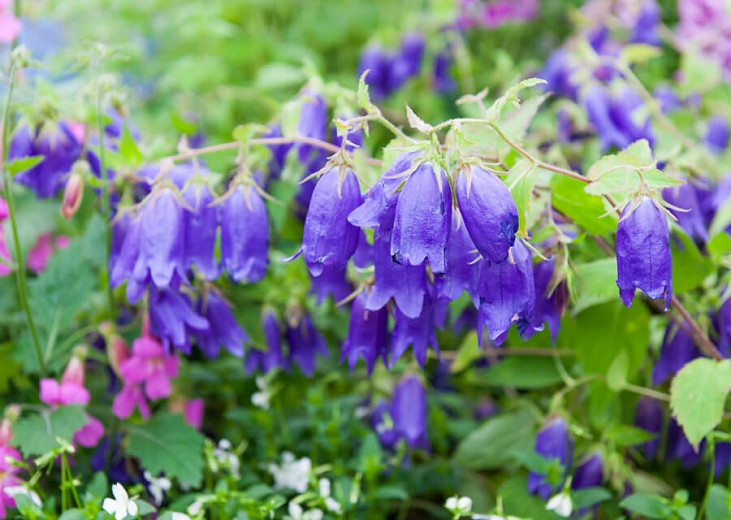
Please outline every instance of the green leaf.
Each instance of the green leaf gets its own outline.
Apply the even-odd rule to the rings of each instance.
[[[644,63],[650,60],[650,59],[658,57],[662,55],[662,50],[656,46],[638,43],[640,44],[627,44],[622,49],[620,59],[631,65]]]
[[[14,432],[11,442],[18,447],[25,457],[44,454],[58,446],[57,437],[70,442],[74,433],[85,425],[88,421],[82,406],[74,405],[60,407],[52,412],[45,410],[33,416],[19,419],[13,428]]]
[[[715,483],[711,488],[708,498],[705,516],[706,520],[726,520],[731,517],[731,491],[726,487]]]
[[[135,499],[134,501],[138,508],[140,516],[144,516],[156,512],[156,508],[152,505],[146,501],[139,499]]]
[[[528,493],[527,486],[527,479],[524,477],[515,477],[503,483],[498,492],[498,497],[502,498],[503,510],[513,516],[518,516],[522,518],[529,518],[532,520],[559,520],[563,518],[552,511],[545,510],[546,502],[539,497]]]
[[[618,293],[618,289],[616,284],[617,274],[617,265],[615,256],[583,264],[579,264],[575,266],[575,280],[577,297],[572,311],[576,313],[594,305],[616,300]]]
[[[611,155],[603,157],[590,167],[587,176],[593,181],[584,188],[586,192],[594,195],[617,194],[631,196],[638,192],[643,184],[651,189],[660,190],[667,187],[682,185],[683,181],[671,177],[654,167],[651,157],[645,157],[646,151],[649,147],[644,139],[635,143],[628,149],[615,155]]]
[[[639,515],[643,515],[651,519],[656,519],[660,520],[669,518],[672,514],[672,509],[661,496],[637,493],[627,497],[619,503],[621,507]]]
[[[607,433],[608,438],[618,447],[621,448],[632,446],[655,439],[657,435],[641,428],[623,424],[616,424],[611,427]]]
[[[147,423],[139,426],[130,427],[127,442],[127,454],[138,458],[142,467],[155,475],[162,473],[171,478],[175,478],[196,488],[201,483],[204,463],[202,451],[203,445],[203,436],[184,421],[183,415],[162,413],[155,416]]]
[[[695,241],[683,232],[673,234],[681,243],[680,247],[674,239],[670,241],[673,262],[672,267],[673,288],[676,294],[682,294],[698,287],[702,284],[705,278],[715,271],[715,267],[712,261],[707,257],[701,254],[694,242]]]
[[[726,398],[731,388],[731,360],[716,361],[705,358],[698,358],[685,365],[672,381],[670,405],[674,415],[681,426],[689,442],[697,449],[699,444],[707,434],[713,430],[722,420]]]
[[[131,133],[128,126],[125,123],[120,140],[119,147],[119,153],[126,163],[130,166],[137,166],[141,164],[144,158],[138,147],[136,142]]]
[[[531,198],[532,191],[535,185],[536,175],[534,164],[528,161],[520,160],[511,169],[507,178],[506,182],[512,195],[519,213],[520,233],[526,234],[527,230],[527,220],[526,216]]]
[[[723,78],[720,66],[713,60],[693,52],[684,52],[681,56],[681,70],[683,74],[684,81],[680,84],[680,94],[684,96],[696,93],[703,93],[712,89],[721,84]]]
[[[609,388],[613,391],[617,392],[622,390],[626,386],[628,373],[629,357],[626,350],[622,350],[610,365],[607,371],[606,381]]]
[[[470,331],[465,337],[461,344],[451,365],[450,370],[453,373],[458,373],[470,366],[473,362],[483,358],[483,352],[478,346],[477,335],[475,331]]]
[[[453,457],[454,462],[470,469],[492,469],[499,468],[509,462],[519,452],[530,450],[533,446],[534,434],[534,419],[531,413],[525,410],[517,411],[486,420],[482,426],[473,432],[459,444]]]
[[[731,252],[731,236],[727,233],[717,233],[712,239],[710,239],[706,245],[707,249],[711,256],[712,261],[715,263],[720,263],[723,258]]]
[[[88,520],[89,517],[85,511],[81,509],[73,508],[74,509],[69,509],[63,512],[58,518],[58,520]]]
[[[16,175],[32,168],[41,163],[45,158],[43,155],[39,155],[35,156],[31,156],[15,159],[7,163],[7,168],[12,178]]]
[[[307,79],[304,70],[300,67],[285,63],[269,63],[260,67],[257,72],[254,82],[254,86],[261,90],[277,90],[298,87]]]
[[[719,234],[724,232],[726,228],[731,224],[731,199],[727,199],[722,206],[718,209],[708,230],[709,237],[714,237]]]
[[[508,356],[497,364],[489,368],[483,376],[483,380],[490,385],[513,387],[519,389],[533,389],[551,386],[561,382],[561,377],[556,368],[554,359],[550,357]]]
[[[607,235],[615,232],[617,227],[616,218],[610,214],[605,216],[607,210],[601,197],[588,194],[584,190],[584,183],[566,176],[555,174],[551,181],[551,201],[554,207],[561,213],[572,219],[576,224],[591,234],[598,235]]]
[[[409,494],[403,486],[397,485],[385,485],[377,488],[372,495],[372,498],[378,500],[399,500],[404,501],[409,499]]]
[[[511,104],[519,107],[520,99],[516,96],[521,90],[541,84],[546,84],[545,80],[538,78],[528,78],[509,88],[503,95],[496,99],[491,107],[487,109],[486,119],[492,122],[498,122],[506,105]]]
[[[577,509],[581,509],[591,507],[601,502],[611,499],[612,495],[607,489],[600,487],[591,487],[589,488],[582,489],[573,493],[573,499],[574,505]]]
[[[374,108],[370,99],[369,93],[369,89],[368,85],[365,80],[370,71],[366,71],[360,76],[359,80],[357,92],[357,102],[359,107],[369,112]]]

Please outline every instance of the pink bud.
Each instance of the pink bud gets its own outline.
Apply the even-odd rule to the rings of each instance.
[[[74,172],[69,178],[66,185],[63,198],[63,202],[61,208],[62,217],[68,220],[73,217],[80,207],[83,198],[84,184],[82,176]]]
[[[111,334],[109,337],[105,337],[107,345],[107,355],[111,366],[114,372],[119,376],[121,376],[120,365],[130,357],[130,353],[126,343],[118,334]]]
[[[9,418],[4,418],[0,423],[0,447],[7,446],[13,434],[12,429],[12,424]]]
[[[75,355],[70,360],[64,372],[61,380],[62,384],[74,384],[79,386],[83,386],[85,373],[83,357],[80,357]]]

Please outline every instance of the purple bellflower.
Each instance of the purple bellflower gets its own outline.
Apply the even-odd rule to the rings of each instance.
[[[717,326],[719,337],[718,347],[720,352],[726,357],[731,356],[731,298],[727,298],[722,304],[718,312]]]
[[[440,355],[435,330],[437,305],[428,296],[424,302],[422,310],[418,317],[412,318],[405,315],[397,308],[395,312],[396,323],[391,338],[388,366],[393,367],[396,361],[405,353],[409,346],[413,347],[415,357],[422,369],[426,361],[429,345]]]
[[[361,55],[358,67],[358,73],[359,77],[367,70],[369,71],[365,81],[369,87],[369,93],[371,98],[375,101],[382,101],[390,95],[390,73],[393,62],[393,57],[378,44],[374,43],[367,46],[363,51]]]
[[[683,469],[689,469],[699,464],[703,458],[705,441],[701,443],[697,452],[688,440],[680,426],[674,418],[671,418],[668,426],[667,435],[667,443],[666,460],[669,461],[675,459],[679,460]]]
[[[444,171],[437,167],[438,172],[430,162],[419,166],[406,180],[397,200],[390,252],[392,257],[397,263],[418,266],[427,258],[433,273],[445,273],[445,255],[446,243],[451,225],[451,215],[452,203],[451,192]]]
[[[331,265],[325,265],[320,275],[316,277],[311,277],[311,293],[316,295],[316,302],[319,306],[328,296],[332,296],[333,300],[337,302],[344,299],[352,292],[353,288],[347,279],[347,271],[345,267],[338,268]]]
[[[304,374],[310,377],[314,374],[316,359],[316,355],[328,356],[329,352],[324,339],[316,329],[309,315],[304,315],[300,323],[294,327],[288,327],[285,334],[289,345],[289,358],[296,363]]]
[[[221,257],[223,267],[227,270],[234,281],[253,283],[259,281],[264,277],[268,263],[268,250],[269,234],[268,219],[264,201],[254,187],[246,185],[236,185],[230,190],[221,206]]]
[[[190,333],[201,335],[210,333],[210,325],[207,319],[195,312],[189,299],[175,289],[157,289],[153,286],[150,291],[149,308],[151,331],[163,344],[168,354],[171,350],[171,346],[187,354],[191,354]]]
[[[639,15],[636,21],[629,40],[630,43],[643,44],[660,47],[662,43],[658,28],[661,21],[661,13],[660,8],[655,0],[644,0],[641,5]]]
[[[568,303],[568,289],[565,283],[560,283],[549,293],[550,286],[554,273],[554,259],[552,258],[547,261],[539,263],[534,266],[534,280],[536,301],[533,318],[530,325],[523,334],[524,339],[531,337],[534,333],[543,329],[544,323],[548,325],[554,345],[560,328],[561,317],[565,311]]]
[[[197,334],[198,345],[207,357],[213,359],[218,357],[221,345],[233,355],[239,357],[244,357],[244,343],[249,343],[249,337],[236,321],[227,302],[213,291],[209,291],[206,298],[199,301],[197,313],[209,322],[209,331]]]
[[[449,47],[440,52],[435,56],[433,64],[432,85],[433,90],[439,93],[448,93],[456,90],[457,84],[452,76],[451,71],[454,60],[453,50]]]
[[[311,274],[316,278],[322,274],[325,265],[337,270],[344,269],[357,246],[360,230],[347,220],[348,215],[361,204],[362,200],[358,181],[352,170],[347,169],[342,179],[337,168],[332,168],[321,177],[315,187],[304,224],[302,250],[305,262]]]
[[[452,227],[447,242],[446,261],[446,269],[443,277],[434,280],[439,289],[439,294],[449,300],[455,300],[460,296],[463,290],[469,291],[475,305],[477,305],[479,297],[477,289],[480,271],[480,261],[475,252],[476,248],[463,221],[460,221],[460,211],[454,211],[452,217]]]
[[[664,113],[669,113],[683,107],[681,101],[673,89],[668,84],[661,84],[656,87],[653,93],[655,99],[659,102],[661,111]]]
[[[535,445],[535,452],[553,463],[552,469],[546,475],[532,472],[528,476],[528,491],[532,494],[538,494],[544,501],[561,488],[570,469],[573,447],[573,443],[569,436],[566,423],[563,418],[557,417],[548,421],[537,434]]]
[[[658,359],[652,369],[652,383],[655,387],[661,384],[671,377],[678,373],[683,366],[701,355],[692,338],[680,327],[670,325],[666,330]]]
[[[669,243],[669,233],[666,215],[661,211],[649,197],[642,197],[637,206],[636,200],[626,206],[622,213],[617,230],[616,248],[618,272],[617,283],[622,301],[627,307],[631,307],[636,289],[640,289],[653,299],[664,298],[666,310],[672,297],[672,261]]]
[[[594,487],[600,487],[604,481],[602,460],[599,452],[594,452],[591,456],[587,458],[576,468],[571,485],[572,490],[576,491]],[[587,508],[579,509],[579,515],[582,516],[586,513]]]
[[[572,79],[574,67],[570,62],[570,56],[567,50],[563,49],[559,49],[552,54],[546,61],[543,67],[537,76],[548,83],[544,86],[544,90],[552,92],[556,95],[562,97],[575,101],[578,97],[578,87]]]
[[[663,199],[672,205],[688,211],[677,211],[678,224],[690,237],[699,242],[707,242],[708,236],[706,226],[695,186],[691,184],[685,179],[681,178],[686,183],[681,185],[663,189]]]
[[[519,219],[516,205],[506,185],[493,174],[485,171],[477,166],[472,166],[468,173],[459,175],[456,184],[456,192],[458,204],[466,227],[477,249],[483,257],[491,262],[502,262],[508,257],[508,251],[515,241],[515,233],[519,226]]]
[[[257,349],[249,349],[246,355],[245,364],[246,375],[250,375],[258,370],[265,374],[277,368],[286,369],[287,363],[282,353],[282,347],[281,342],[282,332],[276,317],[272,311],[268,309],[262,314],[262,327],[268,349],[265,352]]]
[[[639,139],[646,138],[652,147],[655,140],[649,116],[641,126],[633,119],[633,112],[643,104],[641,97],[632,89],[626,86],[618,97],[611,97],[608,91],[600,85],[595,85],[588,90],[583,102],[589,117],[600,139],[602,152],[606,152],[612,145],[622,150]]]
[[[715,115],[708,120],[707,132],[705,138],[706,145],[713,153],[718,155],[724,152],[729,143],[730,130],[729,129],[729,123],[725,116],[721,115]]]
[[[399,436],[405,440],[411,449],[418,449],[429,450],[430,446],[428,438],[427,425],[428,404],[426,390],[418,378],[414,376],[407,376],[395,387],[391,403],[391,416],[393,420],[395,430]]]
[[[662,406],[657,400],[647,397],[642,397],[638,402],[635,412],[634,424],[640,428],[659,437],[662,431],[664,419],[664,414]],[[648,460],[654,458],[660,445],[660,439],[658,438],[645,442],[643,445],[645,456]]]
[[[388,312],[385,307],[379,310],[371,311],[366,309],[367,294],[361,292],[353,301],[347,338],[342,346],[341,361],[347,359],[349,367],[352,372],[359,358],[362,357],[367,366],[369,377],[378,357],[385,358],[388,342]]]
[[[214,254],[218,225],[218,208],[213,206],[214,196],[209,187],[204,183],[198,183],[194,182],[186,187],[182,194],[185,201],[192,211],[186,209],[183,214],[184,226],[184,265],[188,269],[195,265],[199,272],[208,280],[213,280],[221,273]]]
[[[81,146],[71,129],[66,123],[61,122],[54,127],[49,123],[40,126],[32,130],[26,126],[21,127],[13,137],[8,150],[8,161],[34,156],[43,156],[43,160],[34,167],[15,176],[15,180],[29,188],[34,192],[37,198],[50,198],[57,194],[65,184],[67,175],[71,170],[74,163],[80,156]]]
[[[398,52],[393,59],[389,77],[389,90],[392,92],[398,90],[402,86],[412,77],[419,75],[425,48],[425,41],[423,35],[417,32],[412,32],[404,35],[401,41],[401,46]]]

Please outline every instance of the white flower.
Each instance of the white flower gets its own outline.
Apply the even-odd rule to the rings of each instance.
[[[551,497],[546,506],[547,510],[553,511],[560,516],[567,518],[571,515],[573,507],[570,495],[563,493],[561,493]]]
[[[304,512],[302,507],[298,504],[294,502],[290,502],[288,507],[288,511],[289,515],[285,516],[285,520],[320,520],[324,517],[322,511],[318,509],[314,509]]]
[[[472,506],[472,502],[471,498],[467,497],[458,497],[454,496],[448,498],[445,503],[445,508],[454,514],[460,516],[469,514],[471,510]]]
[[[138,511],[138,507],[136,503],[130,499],[128,494],[122,484],[117,483],[112,486],[112,493],[115,499],[107,498],[104,499],[102,507],[108,513],[115,516],[115,520],[121,520],[128,516],[137,516]]]
[[[148,471],[144,471],[143,475],[149,484],[149,491],[153,497],[156,505],[160,506],[163,501],[165,493],[163,492],[170,490],[171,486],[170,480],[164,477],[156,478]]]
[[[191,520],[191,518],[187,515],[183,513],[177,512],[171,512],[171,520]]]
[[[192,516],[196,516],[202,511],[204,503],[198,500],[195,500],[194,502],[189,505],[187,509],[187,513]]]
[[[460,511],[467,513],[471,511],[472,506],[472,502],[471,498],[467,497],[460,497],[457,502],[457,506]]]
[[[325,500],[325,505],[329,511],[338,515],[342,513],[342,508],[340,504],[335,500],[331,497],[331,484],[329,480],[325,478],[319,479],[319,486],[320,496]]]
[[[253,393],[251,399],[252,404],[261,408],[265,410],[268,410],[270,406],[270,400],[271,394],[268,383],[266,379],[260,376],[256,378],[256,384],[260,391]]]
[[[4,493],[10,497],[15,498],[16,496],[23,495],[29,497],[34,504],[40,507],[42,504],[39,495],[34,491],[23,485],[18,485],[16,486],[11,486],[3,488]]]
[[[311,462],[309,458],[305,457],[295,461],[294,454],[285,451],[282,455],[282,465],[278,466],[275,464],[269,464],[269,469],[275,481],[274,487],[277,489],[289,488],[303,494],[307,489],[311,467]]]
[[[240,462],[237,456],[232,451],[232,443],[227,439],[221,439],[219,442],[217,447],[213,449],[213,455],[220,466],[229,468],[233,476],[238,477],[240,466]],[[212,470],[217,471],[217,466]]]

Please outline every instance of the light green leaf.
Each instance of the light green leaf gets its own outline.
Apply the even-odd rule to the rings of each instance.
[[[600,487],[591,487],[589,488],[582,489],[573,493],[573,497],[574,505],[577,509],[581,509],[591,507],[601,502],[611,499],[612,495],[607,489]]]
[[[498,496],[502,499],[503,510],[513,516],[518,516],[521,518],[528,518],[532,520],[560,520],[563,518],[552,511],[546,510],[546,502],[539,497],[529,493],[527,487],[527,479],[524,477],[515,477],[502,484],[498,492]]]
[[[483,357],[483,351],[478,346],[477,335],[475,331],[470,331],[465,337],[457,351],[455,358],[450,367],[450,371],[453,373],[458,373],[471,365],[475,361]]]
[[[262,90],[276,90],[296,87],[302,84],[306,80],[306,76],[301,67],[285,63],[268,63],[258,69],[254,83],[255,87]]]
[[[690,443],[697,449],[698,445],[708,433],[719,424],[723,417],[724,407],[728,394],[731,389],[731,360],[716,361],[705,358],[698,358],[685,365],[672,381],[670,405],[674,416],[683,429]]]
[[[573,312],[577,313],[591,306],[615,300],[618,296],[618,289],[616,284],[617,274],[616,258],[612,257],[587,263],[575,265],[575,284],[577,296],[576,301],[573,307]]]
[[[25,457],[44,454],[58,446],[57,437],[70,442],[74,433],[85,425],[88,421],[82,406],[74,405],[60,407],[52,412],[46,410],[29,417],[22,418],[13,426],[14,434],[11,442],[18,447]]]
[[[129,127],[125,124],[120,140],[119,147],[119,152],[121,156],[129,166],[137,166],[141,164],[144,158],[138,147],[136,142],[130,132]]]
[[[130,427],[127,439],[127,454],[138,458],[142,467],[154,475],[162,473],[195,487],[200,485],[202,478],[204,462],[202,453],[203,445],[203,436],[184,421],[183,415],[162,413],[155,416],[147,423],[139,426]]]
[[[579,226],[591,234],[600,235],[607,235],[616,231],[616,217],[612,215],[605,215],[607,211],[603,201],[600,197],[584,192],[584,183],[566,176],[555,174],[551,181],[551,202],[558,211],[570,218]]]
[[[489,368],[483,376],[483,380],[493,386],[507,386],[522,389],[533,389],[551,386],[561,382],[561,377],[555,366],[554,358],[549,357],[510,356]]]
[[[652,519],[656,519],[660,520],[670,518],[672,514],[672,509],[663,498],[658,496],[640,493],[636,493],[627,497],[620,502],[620,507],[627,509],[632,512],[646,517]]]
[[[684,81],[680,84],[681,95],[685,96],[696,93],[703,93],[713,89],[722,83],[722,72],[720,66],[713,60],[693,52],[684,52],[681,56],[681,70],[683,74]]]
[[[622,350],[610,365],[608,369],[606,378],[607,386],[613,391],[617,392],[621,390],[626,386],[628,373],[629,357],[626,350]]]
[[[35,156],[31,156],[15,159],[7,163],[7,168],[11,176],[12,177],[22,172],[30,169],[41,163],[45,158],[43,155],[39,155]]]
[[[714,484],[711,488],[708,498],[705,520],[726,520],[731,517],[731,491],[725,486],[718,484]]]
[[[507,178],[506,182],[513,197],[519,214],[519,221],[520,225],[519,232],[523,234],[527,233],[527,220],[526,215],[529,205],[536,178],[536,173],[534,164],[528,161],[520,160],[511,169]]]
[[[493,469],[501,467],[512,459],[519,452],[530,450],[533,446],[534,434],[534,419],[531,413],[525,410],[509,413],[485,421],[483,425],[463,440],[458,446],[453,457],[456,464],[473,469]]]
[[[618,447],[622,448],[631,446],[646,442],[654,439],[658,436],[641,428],[623,424],[612,425],[607,433],[608,438]]]
[[[365,80],[370,71],[366,72],[363,72],[359,79],[357,94],[357,102],[359,107],[365,110],[370,113],[374,108],[370,99],[369,92],[369,87]]]
[[[693,289],[700,286],[708,275],[714,272],[715,267],[712,261],[707,257],[701,254],[694,242],[690,237],[683,232],[673,234],[680,240],[682,245],[678,246],[674,240],[670,240],[670,244],[672,255],[672,269],[673,287],[676,294],[682,294]]]
[[[731,224],[731,198],[728,198],[718,210],[709,228],[708,233],[710,237],[714,237],[718,234],[724,232],[726,228]]]
[[[646,62],[653,58],[658,57],[662,55],[662,50],[654,45],[643,44],[627,44],[622,49],[620,59],[631,65],[636,64],[641,64]]]
[[[493,122],[498,122],[500,119],[506,105],[511,104],[517,107],[520,103],[520,99],[516,96],[521,90],[541,84],[546,84],[545,80],[538,78],[528,78],[509,88],[503,95],[496,99],[491,107],[487,111],[486,120]]]

